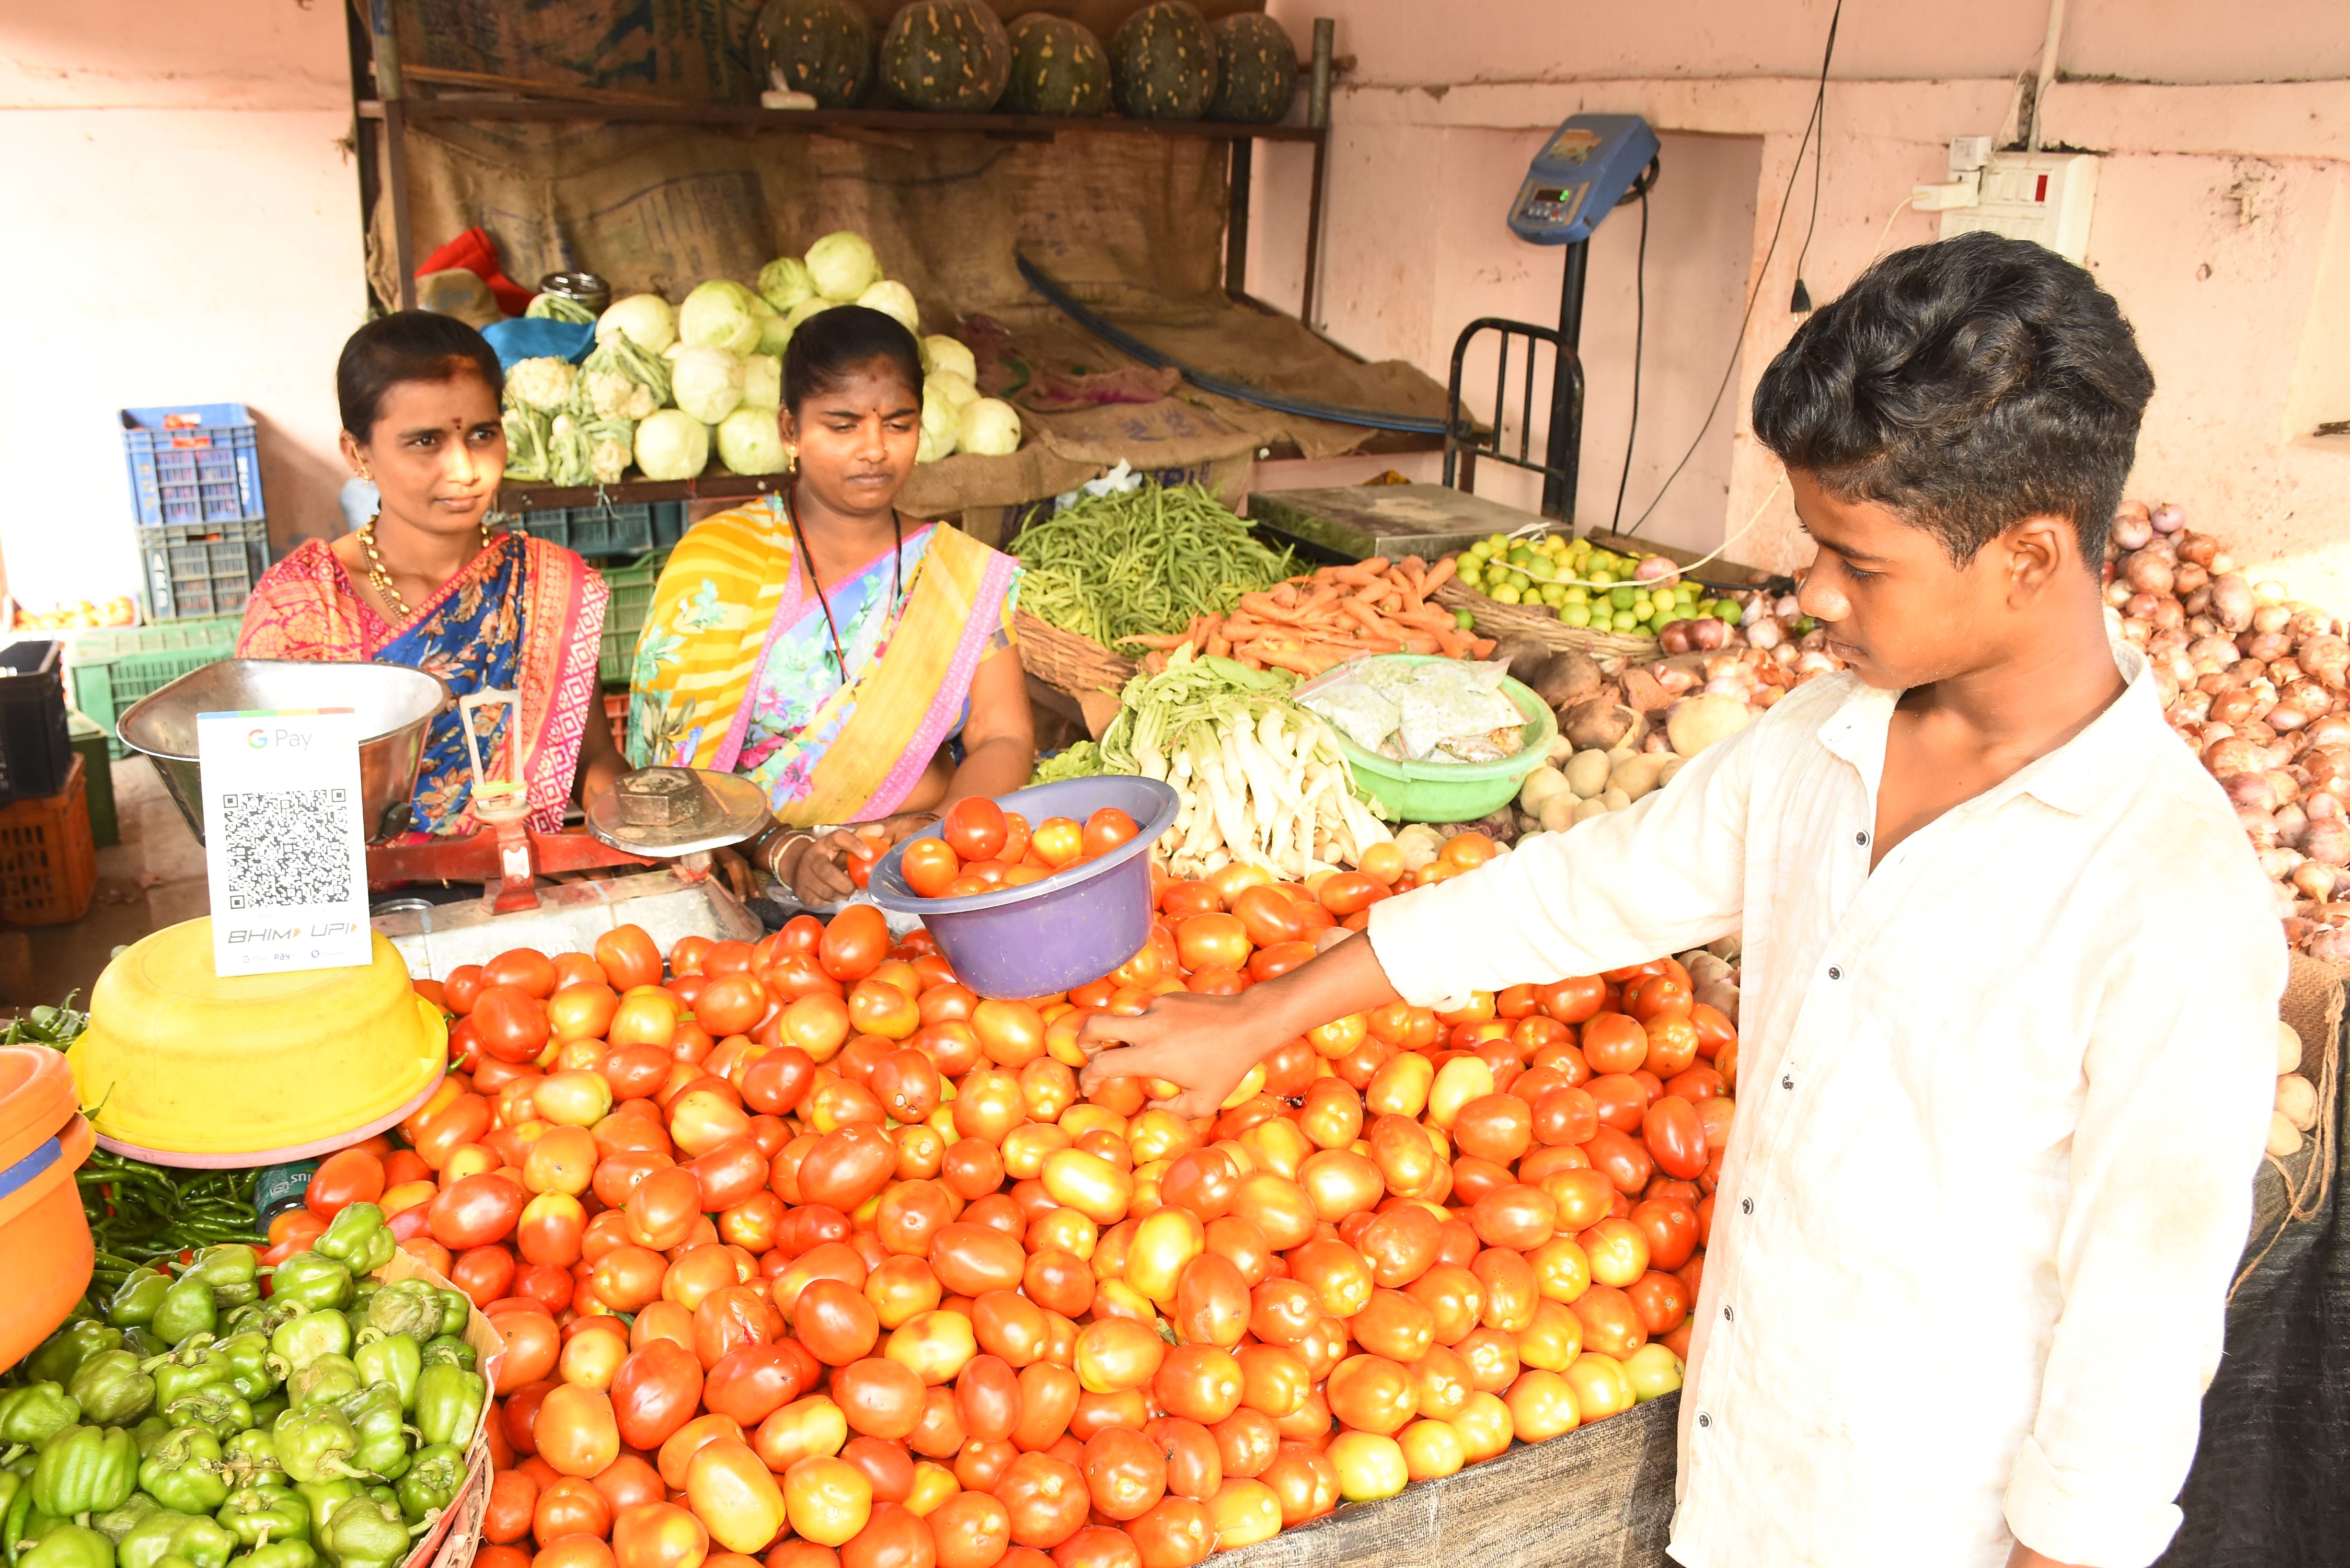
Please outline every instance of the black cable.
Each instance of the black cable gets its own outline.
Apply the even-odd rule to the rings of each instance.
[[[1821,78],[1815,99],[1814,114],[1817,134],[1813,145],[1814,182],[1814,197],[1807,218],[1806,233],[1794,266],[1795,276],[1789,308],[1795,314],[1807,314],[1814,306],[1804,278],[1804,266],[1815,227],[1820,202],[1825,148],[1825,91],[1827,58],[1832,56],[1837,17],[1833,14]]]
[[[1648,204],[1646,188],[1639,190],[1640,228],[1636,271],[1636,322],[1635,358],[1632,376],[1629,421],[1618,492],[1611,519],[1611,532],[1619,526],[1637,433],[1645,329],[1645,256],[1648,228]]]
[[[1660,485],[1655,496],[1626,535],[1636,536],[1697,451],[1736,369],[1746,330],[1774,256],[1806,147],[1811,143],[1814,129],[1822,122],[1825,87],[1843,0],[1836,0],[1826,38],[1820,78],[1812,113],[1804,128],[1762,267],[1758,269],[1721,380],[1690,444]]]

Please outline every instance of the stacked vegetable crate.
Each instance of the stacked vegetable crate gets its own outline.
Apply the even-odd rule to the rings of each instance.
[[[108,733],[109,754],[117,759],[129,753],[116,735],[119,718],[134,701],[182,676],[234,655],[242,617],[223,615],[133,628],[94,630],[78,634],[68,642],[64,659],[68,701]]]
[[[142,561],[142,597],[148,620],[170,620],[241,613],[255,582],[270,562],[254,420],[244,404],[222,403],[120,410],[120,413]]]

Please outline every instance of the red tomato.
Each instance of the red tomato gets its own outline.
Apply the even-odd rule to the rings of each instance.
[[[484,986],[509,986],[519,990],[536,1000],[546,1000],[556,988],[557,977],[555,963],[543,953],[532,949],[515,949],[498,955],[484,967]]]
[[[609,1391],[621,1439],[629,1448],[652,1452],[698,1412],[704,1379],[703,1368],[691,1351],[669,1339],[649,1339],[620,1364]]]
[[[1678,1199],[1650,1198],[1634,1205],[1627,1220],[1648,1237],[1650,1268],[1668,1272],[1679,1269],[1694,1253],[1700,1241],[1700,1228],[1694,1205]],[[1669,1330],[1654,1329],[1650,1333],[1659,1334]]]
[[[952,847],[944,840],[925,836],[910,840],[901,857],[900,871],[909,888],[920,898],[939,898],[962,873],[962,863]]]
[[[622,925],[598,937],[594,947],[594,957],[615,990],[624,992],[637,986],[659,984],[662,971],[659,950],[649,933],[638,925]]]
[[[980,796],[969,796],[956,803],[946,814],[941,828],[945,842],[964,862],[993,859],[1004,848],[1009,832],[1003,811],[993,800]]]
[[[552,1036],[552,1025],[542,1001],[514,986],[488,984],[482,989],[469,1017],[486,1054],[507,1063],[529,1062],[540,1054]]]
[[[859,980],[879,966],[888,953],[889,943],[886,922],[879,909],[869,905],[851,904],[826,924],[817,954],[825,973],[838,981]]]
[[[1242,923],[1250,940],[1260,948],[1300,940],[1305,935],[1305,925],[1295,904],[1287,896],[1271,886],[1258,886],[1243,889],[1233,901],[1232,913]]]
[[[1009,1513],[1012,1540],[1018,1544],[1045,1551],[1065,1542],[1083,1525],[1094,1500],[1081,1470],[1069,1462],[1034,1451],[1021,1454],[1004,1471],[994,1490]]]
[[[1102,807],[1087,818],[1082,836],[1082,852],[1087,858],[1100,856],[1137,836],[1140,827],[1129,815],[1115,807]]]
[[[1643,1145],[1613,1127],[1602,1126],[1583,1147],[1594,1168],[1606,1175],[1619,1191],[1628,1196],[1643,1192],[1654,1173],[1654,1160]]]
[[[1666,1096],[1646,1109],[1642,1131],[1645,1146],[1659,1168],[1671,1177],[1690,1181],[1703,1173],[1710,1158],[1706,1127],[1694,1106],[1677,1096]]]
[[[484,1173],[463,1177],[435,1196],[431,1206],[431,1227],[434,1239],[454,1251],[479,1247],[504,1239],[513,1230],[530,1197],[519,1185],[503,1175]]]
[[[342,1209],[355,1202],[374,1202],[385,1191],[387,1176],[385,1163],[363,1149],[345,1149],[328,1158],[310,1178],[304,1200],[310,1212],[322,1220],[331,1220]]]

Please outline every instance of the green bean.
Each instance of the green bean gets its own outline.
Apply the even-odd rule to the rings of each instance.
[[[1231,612],[1243,594],[1270,587],[1298,570],[1290,553],[1269,550],[1248,533],[1247,524],[1197,484],[1167,489],[1147,482],[1136,490],[1087,498],[1021,533],[1013,547],[1024,566],[1020,606],[1047,623],[1110,646],[1140,636],[1180,634],[1196,616]]]

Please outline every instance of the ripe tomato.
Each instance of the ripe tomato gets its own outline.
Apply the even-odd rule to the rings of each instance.
[[[1650,1271],[1627,1288],[1625,1293],[1648,1337],[1658,1339],[1671,1333],[1688,1320],[1694,1298],[1688,1285],[1674,1273]]]
[[[629,1448],[649,1452],[654,1451],[698,1412],[704,1378],[703,1369],[691,1351],[666,1339],[650,1339],[620,1363],[609,1391],[619,1437]]]
[[[954,848],[944,839],[925,836],[908,840],[900,863],[900,872],[910,888],[920,898],[941,898],[948,888],[962,872],[962,864]]]
[[[936,1568],[991,1568],[1002,1559],[1011,1543],[1011,1522],[1008,1509],[989,1491],[968,1490],[951,1495],[926,1517],[935,1540]]]
[[[864,978],[882,962],[890,946],[885,919],[877,907],[853,903],[834,917],[826,926],[816,954],[826,975],[843,982]]]
[[[1284,893],[1272,886],[1256,886],[1243,890],[1232,903],[1232,915],[1240,921],[1250,940],[1261,949],[1300,940],[1306,932],[1296,905]]]
[[[1652,1197],[1635,1205],[1626,1222],[1640,1230],[1648,1242],[1649,1268],[1669,1272],[1679,1269],[1690,1261],[1700,1243],[1700,1227],[1695,1207],[1684,1200]]]
[[[964,862],[993,859],[1004,848],[1009,832],[1003,811],[993,800],[980,796],[967,796],[949,809],[940,827],[943,840]]]
[[[310,1213],[321,1220],[331,1220],[342,1209],[355,1202],[375,1202],[385,1191],[386,1173],[384,1163],[366,1149],[349,1148],[328,1157],[311,1176],[305,1193],[305,1202]]]
[[[546,1000],[556,989],[557,978],[555,963],[545,954],[534,949],[513,949],[498,955],[484,966],[484,985],[513,987],[537,1000]]]
[[[1613,1127],[1602,1126],[1583,1147],[1594,1168],[1605,1174],[1619,1191],[1628,1196],[1642,1193],[1654,1174],[1654,1161],[1644,1146]]]
[[[1045,1551],[1068,1540],[1084,1523],[1094,1497],[1082,1473],[1075,1464],[1037,1452],[1025,1452],[1013,1461],[997,1482],[995,1493],[1008,1512],[1012,1540],[1017,1544]]]
[[[1643,1143],[1659,1168],[1677,1179],[1692,1180],[1702,1174],[1711,1157],[1706,1127],[1695,1106],[1677,1096],[1666,1096],[1646,1109],[1642,1132]]]
[[[1116,807],[1103,807],[1093,813],[1085,822],[1082,836],[1082,854],[1088,858],[1103,855],[1137,836],[1141,829],[1129,815]]]
[[[546,1009],[539,1000],[515,986],[493,984],[484,986],[468,1018],[487,1054],[503,1062],[518,1063],[530,1062],[543,1051],[553,1033]]]
[[[1329,1375],[1326,1392],[1331,1410],[1347,1428],[1384,1435],[1397,1432],[1417,1414],[1417,1394],[1411,1373],[1395,1361],[1376,1354],[1364,1354],[1343,1360]]]
[[[1620,1360],[1640,1346],[1648,1336],[1639,1314],[1624,1290],[1604,1284],[1595,1284],[1567,1308],[1580,1324],[1584,1345],[1588,1349]]]
[[[455,1251],[483,1246],[504,1240],[512,1231],[530,1196],[505,1176],[485,1173],[463,1177],[444,1189],[432,1202],[430,1219],[433,1239]]]
[[[1187,1568],[1204,1560],[1215,1549],[1216,1538],[1208,1509],[1201,1502],[1183,1497],[1168,1497],[1128,1526],[1128,1532],[1139,1555],[1143,1568]]]

